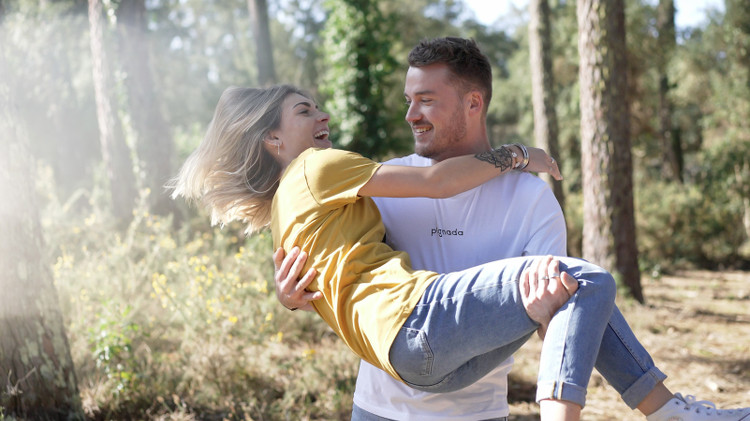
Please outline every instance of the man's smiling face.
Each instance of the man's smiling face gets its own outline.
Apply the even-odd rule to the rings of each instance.
[[[420,155],[440,161],[443,157],[444,151],[450,150],[452,144],[462,142],[466,137],[466,104],[463,97],[451,79],[450,71],[445,64],[433,64],[422,67],[410,67],[407,72],[404,94],[408,108],[405,119],[410,124],[415,141],[415,152]]]

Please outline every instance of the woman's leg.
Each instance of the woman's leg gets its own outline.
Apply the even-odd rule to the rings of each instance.
[[[532,263],[532,258],[517,258],[495,262],[460,272],[444,275],[429,287],[398,335],[391,349],[391,363],[405,381],[416,388],[432,392],[443,392],[460,389],[477,380],[498,363],[514,353],[535,331],[538,325],[528,317],[521,301],[518,285],[521,272]],[[600,268],[577,259],[561,258],[561,269],[578,278],[580,287],[573,297],[554,317],[548,330],[542,357],[542,366],[545,373],[539,377],[545,388],[545,398],[570,400],[583,407],[586,387],[592,371],[601,339],[614,305],[615,286],[612,277]]]
[[[572,401],[584,407],[588,381],[599,354],[600,345],[609,319],[613,311],[616,292],[616,286],[613,278],[601,268],[581,260],[571,259],[561,259],[560,269],[578,280],[579,287],[568,302],[560,308],[550,322],[544,340],[540,360],[536,401],[547,399]]]
[[[519,349],[537,329],[538,325],[527,316],[523,307],[518,286],[519,277],[525,267],[531,263],[531,259],[509,259],[490,263],[459,272],[443,275],[429,286],[396,337],[390,351],[390,361],[405,381],[415,388],[436,393],[458,390],[476,381]]]
[[[553,420],[556,421],[565,421],[572,420],[576,421],[580,419],[582,407],[571,402],[566,401],[545,399],[539,402],[540,404],[540,409],[541,421]]]
[[[595,366],[600,373],[621,395],[624,402],[630,407],[634,409],[667,377],[655,365],[650,355],[637,339],[620,311],[615,307],[604,334]]]

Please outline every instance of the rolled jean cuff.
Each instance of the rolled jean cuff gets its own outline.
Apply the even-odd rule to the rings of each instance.
[[[551,382],[542,382],[537,385],[536,403],[546,399],[563,400],[573,402],[583,407],[585,406],[586,394],[586,389],[574,384],[553,381]]]
[[[631,409],[635,409],[654,388],[659,383],[665,380],[668,377],[656,367],[652,367],[633,384],[622,393],[622,399]]]

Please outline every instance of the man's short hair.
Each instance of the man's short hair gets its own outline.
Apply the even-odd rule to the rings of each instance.
[[[411,67],[417,68],[435,64],[444,64],[449,68],[452,80],[462,94],[474,89],[478,90],[483,94],[485,114],[489,105],[492,94],[492,71],[488,58],[482,53],[474,40],[455,37],[442,37],[444,38],[425,39],[412,49],[408,56],[408,62]]]

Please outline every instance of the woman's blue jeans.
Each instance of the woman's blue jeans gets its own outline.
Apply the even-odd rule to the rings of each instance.
[[[539,325],[528,317],[521,300],[519,282],[523,270],[533,262],[532,256],[493,262],[463,271],[442,275],[428,287],[422,298],[402,327],[390,350],[390,362],[405,382],[416,389],[437,393],[461,389],[476,381],[513,354],[534,334]],[[639,342],[615,305],[616,286],[613,277],[603,269],[579,259],[560,258],[560,268],[578,280],[579,288],[569,301],[561,307],[551,320],[542,347],[537,388],[537,401],[548,399],[568,400],[584,407],[587,386],[594,366],[621,395],[625,403],[634,409],[652,389],[667,377],[654,366],[652,358]]]

